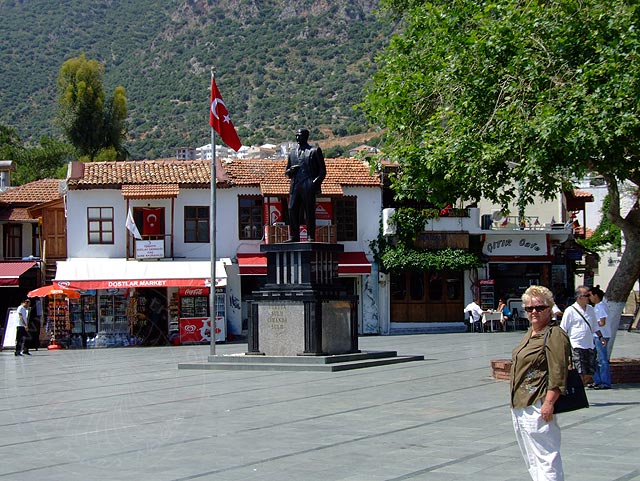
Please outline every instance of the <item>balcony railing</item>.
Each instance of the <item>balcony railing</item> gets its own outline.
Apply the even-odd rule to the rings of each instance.
[[[498,222],[494,221],[491,226],[491,230],[533,230],[537,231],[552,230],[567,230],[570,229],[564,225],[566,224],[558,223],[554,224],[548,223],[541,223],[538,216],[524,216],[521,222],[518,216],[510,216],[503,217],[503,220]]]
[[[273,225],[269,226],[265,226],[265,243],[270,244],[281,243],[289,239],[289,226],[285,225]],[[331,225],[327,226],[321,225],[323,226],[316,226],[316,235],[315,242],[331,243],[333,244],[337,243],[337,234],[336,225]]]

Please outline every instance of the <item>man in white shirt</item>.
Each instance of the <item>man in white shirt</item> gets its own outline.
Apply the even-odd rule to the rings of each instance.
[[[16,339],[15,356],[30,355],[27,342],[28,340],[28,311],[30,304],[30,299],[25,299],[17,309],[18,320],[16,326]]]
[[[580,374],[583,382],[586,385],[592,382],[592,376],[595,371],[595,357],[596,353],[593,340],[593,335],[597,327],[597,321],[595,312],[593,308],[589,303],[589,289],[585,286],[579,286],[575,292],[576,302],[565,309],[560,326],[568,334],[572,348],[573,353],[572,357],[574,366]]]
[[[473,331],[475,326],[476,331],[481,333],[481,320],[483,315],[483,311],[479,304],[481,299],[475,297],[474,300],[465,307],[464,312],[466,316],[467,312],[469,315],[470,330]]]
[[[591,386],[595,389],[611,389],[612,383],[609,362],[608,347],[611,336],[611,330],[607,319],[609,315],[608,312],[607,304],[604,298],[604,293],[599,286],[590,287],[590,300],[593,305],[596,316],[597,324],[594,330],[594,342],[596,353],[596,370],[593,379],[595,385]]]

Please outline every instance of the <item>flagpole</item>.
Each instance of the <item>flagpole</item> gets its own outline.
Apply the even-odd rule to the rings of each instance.
[[[215,296],[216,274],[216,159],[215,136],[213,127],[211,127],[211,147],[212,151],[211,162],[210,215],[210,246],[211,268],[210,305],[211,332],[210,355],[216,355],[216,300]],[[213,67],[211,70],[211,77],[213,82]]]

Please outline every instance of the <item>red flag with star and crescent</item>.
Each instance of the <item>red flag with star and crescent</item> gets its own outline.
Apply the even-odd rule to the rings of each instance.
[[[232,122],[225,104],[223,100],[213,77],[212,76],[211,91],[210,114],[210,126],[218,133],[225,144],[237,152],[242,145]]]

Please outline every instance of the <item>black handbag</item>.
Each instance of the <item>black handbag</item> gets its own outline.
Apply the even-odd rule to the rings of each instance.
[[[570,366],[567,375],[566,385],[567,389],[566,392],[561,394],[554,404],[554,414],[573,411],[589,407],[589,403],[580,374]],[[551,331],[551,327],[545,335],[543,347],[543,351],[546,360],[546,350],[547,338]]]

